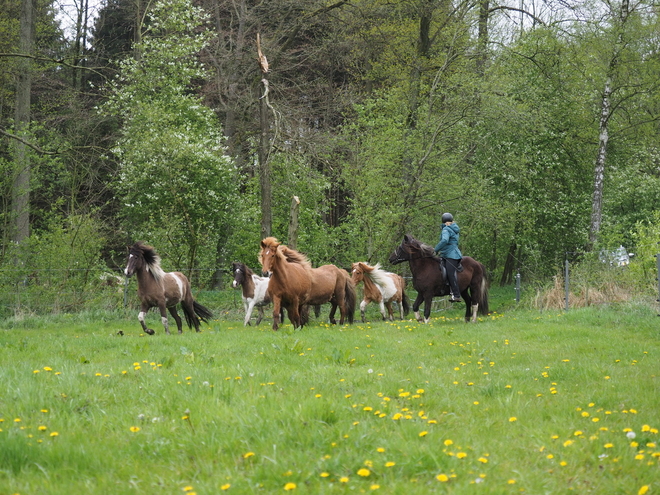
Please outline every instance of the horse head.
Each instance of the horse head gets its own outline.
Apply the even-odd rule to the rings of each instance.
[[[232,272],[234,276],[234,279],[232,283],[232,288],[237,288],[243,284],[245,280],[246,275],[246,267],[243,263],[237,262],[232,262]]]
[[[127,277],[130,277],[137,272],[146,269],[152,273],[157,279],[163,270],[160,267],[160,258],[153,247],[148,245],[141,241],[138,241],[132,246],[128,248],[129,250],[127,265],[124,272]]]
[[[434,255],[433,247],[422,243],[409,235],[405,235],[401,243],[395,250],[388,260],[392,264],[397,264],[402,262],[420,258],[433,257]]]
[[[271,273],[273,264],[276,256],[277,256],[280,243],[275,237],[267,237],[261,241],[261,250],[259,254],[259,261],[262,266],[262,272],[267,273]]]
[[[360,262],[357,262],[352,264],[352,280],[355,285],[356,285],[363,280],[364,276],[364,268],[363,270],[364,263]]]

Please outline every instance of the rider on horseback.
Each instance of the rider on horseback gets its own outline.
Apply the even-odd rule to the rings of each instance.
[[[460,227],[454,222],[452,213],[444,213],[441,220],[442,225],[439,243],[435,247],[435,254],[441,256],[445,261],[446,271],[451,293],[450,302],[461,302],[460,293],[457,278],[457,270],[461,272],[460,265],[462,255],[458,247]]]

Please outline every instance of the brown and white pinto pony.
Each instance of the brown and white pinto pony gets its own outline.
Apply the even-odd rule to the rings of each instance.
[[[138,285],[138,293],[141,303],[141,308],[138,318],[145,333],[153,335],[154,331],[145,325],[145,315],[151,307],[158,307],[161,315],[161,320],[166,333],[170,334],[166,309],[167,308],[177,323],[178,333],[182,334],[182,321],[177,312],[176,305],[180,302],[189,328],[195,327],[195,331],[199,332],[200,319],[207,323],[213,316],[211,312],[193,299],[190,284],[186,276],[180,272],[164,272],[160,265],[160,258],[152,247],[139,241],[130,247],[127,265],[125,269],[126,278],[136,274]]]
[[[272,302],[268,292],[269,278],[256,275],[245,263],[235,262],[232,265],[232,272],[234,275],[234,279],[232,283],[233,288],[242,288],[242,298],[245,311],[244,326],[250,325],[250,320],[254,307],[258,308],[258,316],[255,325],[259,325],[264,316],[264,307]]]
[[[355,288],[348,273],[333,265],[325,265],[314,269],[305,255],[282,244],[274,236],[261,240],[260,262],[264,271],[270,273],[269,293],[273,302],[273,330],[277,330],[280,322],[280,309],[285,308],[294,328],[305,326],[307,322],[308,310],[303,306],[331,303],[330,322],[336,324],[334,316],[338,306],[340,310],[340,325],[347,319],[349,323],[353,323],[356,299]]]
[[[365,308],[371,301],[379,304],[380,312],[384,321],[389,317],[390,321],[394,321],[394,314],[392,306],[392,301],[398,304],[401,321],[408,313],[410,308],[408,298],[405,292],[405,282],[402,276],[381,269],[379,264],[372,266],[365,262],[357,262],[352,265],[352,277],[353,283],[357,286],[360,282],[364,282],[364,295],[360,307],[362,322],[365,323]],[[388,315],[384,312],[387,306]]]

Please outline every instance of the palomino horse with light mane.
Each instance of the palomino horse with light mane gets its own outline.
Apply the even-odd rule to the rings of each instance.
[[[365,262],[357,262],[352,265],[352,277],[353,283],[357,286],[360,282],[364,282],[364,296],[360,306],[362,322],[365,323],[365,308],[370,302],[374,302],[378,303],[383,320],[388,319],[384,309],[387,307],[390,321],[394,321],[394,315],[392,307],[392,301],[398,304],[401,321],[409,311],[409,301],[405,291],[405,281],[400,275],[388,272],[380,268],[380,264],[372,266]]]
[[[145,323],[145,315],[151,307],[158,307],[161,315],[161,320],[167,334],[170,334],[166,309],[167,308],[177,323],[178,333],[182,334],[182,321],[177,312],[176,305],[180,302],[189,328],[195,327],[195,331],[199,332],[200,319],[207,323],[213,316],[211,312],[193,299],[190,284],[186,276],[180,272],[164,272],[160,265],[160,258],[152,247],[139,241],[129,248],[128,262],[125,271],[126,278],[136,274],[138,285],[138,293],[141,303],[141,309],[138,318],[145,333],[153,336],[154,330],[148,328]]]
[[[305,255],[282,244],[275,237],[269,237],[261,241],[261,249],[259,257],[263,270],[270,273],[269,292],[273,301],[273,331],[278,329],[281,306],[286,309],[294,328],[301,327],[306,324],[308,311],[302,307],[306,305],[317,305],[330,302],[332,306],[330,314],[330,322],[336,324],[334,316],[338,306],[340,310],[340,325],[347,319],[349,323],[353,323],[356,298],[355,288],[347,272],[333,265],[325,265],[314,269]]]
[[[250,320],[254,307],[258,308],[258,316],[255,324],[259,325],[264,316],[264,307],[270,303],[271,299],[268,293],[269,278],[256,275],[245,263],[235,262],[232,265],[232,271],[234,275],[234,279],[232,283],[233,288],[242,287],[242,297],[245,313],[244,326],[250,325]]]
[[[418,294],[413,304],[413,310],[418,321],[428,323],[430,319],[430,314],[433,297],[449,295],[450,291],[444,270],[440,263],[440,258],[435,256],[433,247],[422,243],[411,236],[405,235],[402,242],[388,260],[394,265],[408,260],[413,279],[413,286]],[[461,294],[466,304],[465,321],[477,322],[477,312],[481,315],[488,315],[488,287],[485,267],[475,259],[465,256],[462,260],[463,271],[457,273],[459,288]],[[424,304],[424,319],[419,315],[419,310],[422,300]]]

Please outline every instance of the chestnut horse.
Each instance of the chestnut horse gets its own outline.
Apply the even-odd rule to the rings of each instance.
[[[357,286],[360,282],[364,282],[364,296],[360,306],[362,322],[365,323],[365,308],[370,302],[374,302],[378,303],[383,320],[388,319],[384,309],[387,307],[390,321],[394,321],[394,315],[392,307],[392,301],[398,304],[401,321],[409,311],[409,301],[405,291],[405,281],[400,275],[388,272],[380,268],[380,264],[372,266],[365,262],[357,262],[352,265],[352,277],[353,283]]]
[[[232,265],[232,271],[234,275],[234,279],[232,283],[233,288],[242,287],[242,297],[245,313],[244,326],[250,325],[250,320],[254,307],[258,308],[258,316],[255,325],[259,325],[264,316],[264,306],[268,305],[271,301],[270,297],[268,293],[269,278],[256,275],[245,263],[235,262]]]
[[[148,328],[145,323],[145,315],[151,307],[158,307],[161,315],[161,320],[167,334],[170,334],[166,309],[167,308],[177,323],[178,333],[182,334],[182,322],[177,312],[176,305],[180,302],[189,328],[195,327],[195,331],[199,332],[200,319],[207,323],[213,316],[211,312],[193,299],[190,284],[186,276],[180,272],[164,272],[160,265],[160,258],[152,247],[139,241],[130,247],[127,265],[125,269],[126,278],[136,274],[138,285],[138,295],[141,301],[141,310],[137,317],[145,333],[153,336],[154,330]]]
[[[444,270],[440,263],[440,258],[435,256],[433,247],[422,243],[411,236],[405,235],[402,242],[388,260],[394,265],[408,260],[413,279],[413,286],[417,293],[417,297],[413,304],[413,310],[418,321],[428,323],[430,319],[431,304],[434,296],[450,295],[450,291]],[[457,272],[459,288],[461,294],[466,304],[465,322],[477,322],[477,314],[488,315],[488,286],[485,266],[471,257],[464,256],[461,262],[464,271]],[[419,310],[422,300],[424,304],[424,319],[420,318]]]
[[[263,270],[270,273],[269,291],[273,304],[273,330],[278,330],[281,306],[286,309],[294,328],[301,327],[307,322],[307,309],[303,310],[304,305],[317,305],[329,302],[333,305],[330,314],[330,321],[335,324],[334,316],[338,306],[340,310],[340,325],[347,319],[352,324],[354,315],[356,296],[354,285],[346,272],[333,265],[326,265],[314,269],[305,255],[282,244],[275,237],[269,237],[261,241],[261,249],[259,257]]]

